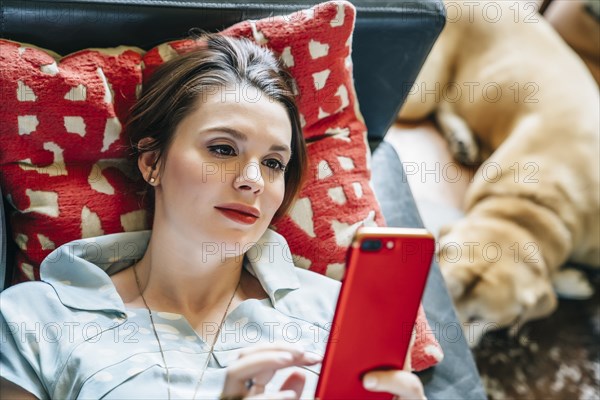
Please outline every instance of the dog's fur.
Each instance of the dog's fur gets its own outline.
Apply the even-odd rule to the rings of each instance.
[[[431,52],[399,116],[400,120],[421,120],[433,113],[456,158],[468,164],[483,162],[466,194],[464,208],[467,216],[440,233],[440,265],[471,344],[475,344],[485,331],[495,328],[517,326],[528,320],[549,315],[558,304],[551,281],[559,274],[559,267],[569,260],[593,266],[600,266],[600,103],[598,86],[583,63],[546,22],[523,3],[516,23],[516,2],[495,2],[484,12],[487,2],[472,2],[470,7],[452,0],[452,8],[448,7],[448,22]],[[496,21],[494,9],[501,7],[501,17]],[[431,93],[437,84],[438,97]],[[501,96],[496,96],[498,86],[502,89]]]

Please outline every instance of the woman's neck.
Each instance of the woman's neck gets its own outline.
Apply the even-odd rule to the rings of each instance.
[[[144,256],[138,263],[133,266],[138,276],[140,287],[149,307],[155,310],[171,312],[191,316],[210,314],[212,309],[216,308],[220,309],[227,304],[243,275],[243,255],[226,258],[217,250],[208,251],[194,241],[168,234],[163,234],[159,231],[153,231]],[[243,291],[238,290],[238,295],[243,296]],[[138,298],[140,294],[136,293],[133,299]]]

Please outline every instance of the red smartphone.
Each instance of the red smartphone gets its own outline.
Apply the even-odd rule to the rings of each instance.
[[[381,227],[363,227],[358,229],[348,252],[346,268],[326,349],[315,396],[318,400],[381,399],[391,399],[393,394],[372,392],[363,388],[362,380],[364,373],[374,370],[403,369],[416,317],[433,256],[435,245],[434,237],[424,229]]]

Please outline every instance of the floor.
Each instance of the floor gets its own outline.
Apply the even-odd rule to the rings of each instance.
[[[548,318],[527,323],[515,336],[511,336],[505,331],[498,331],[487,335],[473,352],[490,400],[511,399],[600,399],[600,271],[586,271],[596,290],[594,297],[586,301],[560,300],[558,310]],[[425,226],[434,233],[443,225],[463,216],[461,206],[465,190],[476,171],[459,165],[451,158],[445,141],[431,123],[416,124],[397,124],[392,127],[386,137],[400,155]]]

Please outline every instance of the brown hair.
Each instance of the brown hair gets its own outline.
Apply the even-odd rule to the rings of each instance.
[[[144,84],[143,90],[137,103],[132,107],[126,127],[134,161],[144,152],[156,151],[158,155],[154,165],[161,159],[166,160],[168,150],[178,124],[197,107],[198,99],[216,88],[234,85],[250,85],[258,89],[283,106],[286,110],[292,126],[291,158],[287,165],[285,173],[285,194],[281,205],[274,216],[274,221],[280,218],[289,210],[300,190],[305,177],[307,161],[306,146],[302,132],[299,115],[293,92],[293,81],[291,76],[277,57],[269,50],[258,45],[247,39],[227,37],[219,34],[204,34],[197,39],[201,46],[197,49],[168,61],[159,67]],[[137,144],[146,137],[153,139],[150,145],[142,148]],[[164,168],[165,162],[160,167]]]

